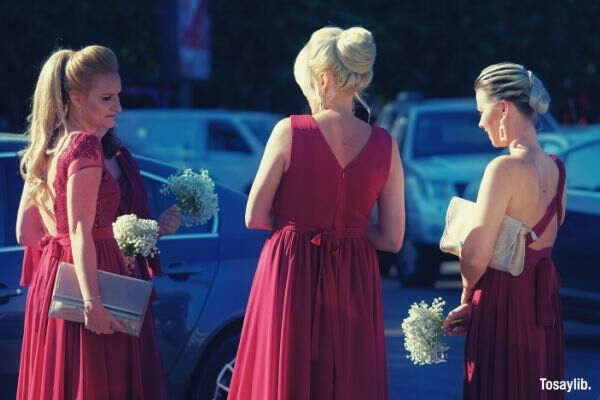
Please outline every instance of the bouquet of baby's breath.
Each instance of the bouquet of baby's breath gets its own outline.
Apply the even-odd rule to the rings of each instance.
[[[174,194],[177,204],[182,212],[184,226],[191,226],[204,224],[214,216],[219,211],[218,204],[218,197],[215,191],[215,186],[213,181],[209,175],[207,170],[203,169],[197,174],[190,169],[186,169],[175,175],[171,175],[167,180],[167,184],[160,190],[163,195]]]
[[[441,298],[435,298],[430,306],[424,301],[412,304],[408,313],[408,317],[403,320],[402,327],[405,336],[404,343],[406,349],[410,354],[406,356],[415,364],[422,365],[446,362],[446,352],[449,348],[441,340],[443,335],[442,326],[444,319],[443,314],[443,310],[445,303]]]
[[[158,252],[156,245],[158,239],[159,229],[157,221],[149,219],[140,219],[134,214],[126,214],[118,217],[113,224],[113,233],[118,245],[126,259],[130,262],[137,255],[141,255],[145,257],[154,257]]]

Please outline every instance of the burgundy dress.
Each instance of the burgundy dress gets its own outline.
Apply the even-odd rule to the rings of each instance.
[[[365,236],[369,215],[388,177],[390,166],[391,138],[385,130],[375,126],[367,143],[359,154],[346,168],[342,169],[311,115],[291,116],[292,138],[290,167],[282,178],[274,203],[276,224],[260,255],[247,308],[228,399],[243,400],[365,400],[387,400],[387,378],[379,270],[375,249]]]
[[[561,399],[563,395],[562,391],[545,391],[541,389],[540,377],[550,380],[562,380],[564,375],[564,351],[563,323],[558,296],[559,278],[555,267],[551,259],[552,247],[536,250],[527,247],[524,271],[516,277],[504,272],[488,268],[475,288],[472,303],[471,321],[466,338],[463,398],[473,400],[502,400]],[[541,220],[532,228],[539,238],[554,217],[559,223],[562,213],[562,201],[565,182],[565,170],[561,161],[553,156],[559,169],[559,181],[557,191]]]
[[[26,253],[23,282],[31,281],[27,299],[17,395],[17,399],[156,399],[164,398],[166,394],[161,376],[160,364],[154,364],[154,373],[142,364],[154,356],[145,354],[149,343],[144,332],[140,338],[120,333],[109,335],[97,335],[88,330],[81,324],[48,317],[48,311],[58,264],[62,261],[72,262],[66,207],[66,183],[71,174],[88,167],[103,167],[92,233],[97,253],[97,265],[99,269],[111,272],[130,275],[131,271],[126,265],[112,233],[112,223],[116,218],[121,198],[120,186],[104,166],[102,147],[97,136],[85,133],[75,133],[68,146],[57,161],[57,171],[54,183],[55,197],[54,209],[58,233],[56,237],[47,237],[42,246],[39,264],[35,265],[37,254]],[[144,329],[153,324],[151,313],[145,323]]]

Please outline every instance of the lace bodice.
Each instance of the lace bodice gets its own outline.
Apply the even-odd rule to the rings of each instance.
[[[104,165],[104,158],[100,139],[93,134],[82,132],[73,133],[67,148],[61,153],[57,162],[56,177],[54,181],[54,189],[55,193],[54,208],[57,226],[57,231],[59,235],[68,233],[67,194],[67,187],[68,179],[75,173],[85,168],[96,167],[102,168],[102,175],[96,203],[96,212],[93,227],[97,228],[111,226],[115,219],[121,195],[118,182],[112,177]],[[74,200],[77,201],[77,193]]]

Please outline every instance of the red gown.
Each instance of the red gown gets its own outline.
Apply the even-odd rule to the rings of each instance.
[[[21,356],[17,399],[161,399],[166,398],[166,389],[158,356],[153,329],[153,314],[148,314],[140,338],[120,333],[109,335],[97,335],[88,330],[81,324],[47,317],[48,310],[57,268],[60,261],[72,262],[66,207],[66,186],[68,177],[77,171],[89,167],[103,167],[93,228],[93,235],[97,253],[98,268],[110,272],[131,275],[112,234],[112,223],[116,218],[121,201],[121,186],[104,166],[102,147],[98,138],[92,134],[76,133],[58,160],[54,189],[56,194],[54,206],[58,236],[44,239],[38,265],[36,252],[25,253],[23,283],[30,283],[26,307],[24,332]],[[139,263],[133,274],[142,277],[147,274],[140,271]]]
[[[228,399],[233,400],[365,400],[387,400],[387,377],[379,269],[375,249],[365,236],[369,215],[387,180],[390,168],[391,138],[385,130],[373,126],[371,135],[363,149],[343,170],[311,115],[291,116],[292,138],[290,167],[282,178],[274,202],[275,228],[265,243],[259,259],[248,303]]]
[[[471,400],[538,400],[563,399],[563,392],[542,390],[540,379],[563,380],[565,347],[563,332],[563,323],[558,295],[559,279],[556,269],[551,259],[552,247],[536,250],[527,247],[524,271],[516,277],[504,272],[488,268],[476,286],[473,297],[471,320],[466,339],[463,398]],[[554,217],[560,223],[565,177],[564,167],[560,159],[554,158],[559,170],[559,181],[557,191],[541,220],[532,228],[539,238]]]

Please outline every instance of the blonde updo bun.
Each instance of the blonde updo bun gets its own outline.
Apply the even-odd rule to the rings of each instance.
[[[529,104],[532,109],[539,114],[543,114],[547,112],[549,108],[550,101],[550,97],[543,84],[531,71],[528,71],[530,79],[531,88],[529,94]]]
[[[335,90],[348,90],[357,94],[366,88],[373,79],[373,66],[376,54],[376,48],[371,32],[361,27],[354,27],[344,30],[337,27],[324,27],[314,32],[308,42],[297,56],[294,68],[294,75],[305,96],[312,98],[318,97],[317,86],[314,82],[320,74],[327,71],[333,73],[336,79]]]
[[[352,27],[341,32],[336,42],[336,46],[340,60],[344,66],[351,72],[359,74],[366,74],[372,72],[372,69],[376,54],[376,47],[371,32],[361,27]]]

